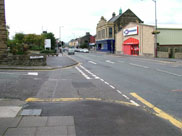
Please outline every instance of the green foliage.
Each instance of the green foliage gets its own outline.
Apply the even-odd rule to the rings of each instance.
[[[55,53],[56,53],[56,50],[42,50],[40,53],[50,54]]]
[[[20,43],[20,44],[24,42],[24,36],[26,36],[22,33],[19,33],[15,34],[15,35],[14,39],[16,43]]]
[[[23,55],[28,53],[29,46],[25,44],[16,44],[18,45],[10,46],[11,51],[10,52],[14,54],[12,55]]]
[[[56,39],[53,33],[44,33],[41,35],[45,38],[43,39],[51,39],[51,49],[54,50],[56,46]]]

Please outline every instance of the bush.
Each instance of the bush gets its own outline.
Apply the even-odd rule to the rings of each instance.
[[[30,50],[39,51],[43,50],[44,48],[42,46],[32,45],[30,46]]]
[[[28,52],[29,46],[25,44],[19,44],[21,43],[14,45],[10,46],[10,52],[14,54],[12,55],[23,55],[28,54]]]
[[[55,53],[56,53],[56,50],[42,50],[40,53],[50,54]]]

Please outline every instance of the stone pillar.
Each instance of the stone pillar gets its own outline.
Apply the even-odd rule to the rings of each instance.
[[[0,60],[3,60],[3,58],[7,57],[7,43],[6,45],[7,41],[7,33],[6,28],[5,13],[5,7],[4,0],[0,0]]]

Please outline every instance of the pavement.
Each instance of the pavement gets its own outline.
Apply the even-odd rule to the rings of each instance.
[[[14,66],[0,65],[0,69],[9,70],[52,70],[64,68],[76,65],[79,63],[77,62],[67,55],[66,54],[62,55],[60,54],[57,56],[47,56],[47,66]]]

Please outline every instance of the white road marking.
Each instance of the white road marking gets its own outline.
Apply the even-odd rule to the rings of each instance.
[[[167,71],[159,69],[156,69],[157,71],[165,73],[176,76],[181,77],[182,75],[181,75]]]
[[[82,70],[77,67],[75,67],[85,78],[89,80],[90,79],[92,79],[87,75],[82,71]]]
[[[103,82],[108,85],[110,84],[107,82]]]
[[[108,85],[113,89],[115,89],[115,87],[111,85]]]
[[[28,75],[38,76],[38,72],[28,72]]]
[[[139,67],[143,68],[148,69],[149,67],[137,64],[131,63],[129,63],[130,65]]]
[[[101,78],[97,76],[88,70],[84,67],[80,65],[81,68],[91,75],[96,79],[100,79]]]
[[[129,99],[130,98],[125,95],[122,96],[129,100]]]
[[[121,91],[117,90],[116,91],[120,94],[122,94]]]
[[[109,61],[111,60],[106,60],[107,64],[108,63],[114,64],[116,62]]]
[[[125,63],[125,61],[119,61],[117,62],[124,63]]]
[[[88,62],[96,65],[98,63],[96,63],[92,61],[88,61]]]
[[[141,106],[139,104],[132,100],[130,100],[130,102],[137,106]]]
[[[101,81],[104,82],[104,80],[100,78]]]

